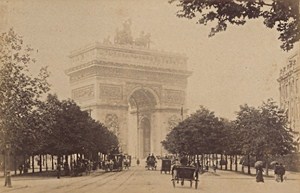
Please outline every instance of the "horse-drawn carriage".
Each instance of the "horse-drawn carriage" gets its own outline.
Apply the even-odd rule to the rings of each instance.
[[[163,172],[167,173],[165,172],[169,172],[170,174],[171,168],[171,160],[169,159],[162,159],[161,174]]]
[[[156,170],[156,160],[154,156],[149,156],[146,161],[146,168],[149,170]]]
[[[85,173],[87,176],[90,173],[91,169],[91,164],[89,160],[85,159],[81,159],[77,160],[77,162],[74,162],[74,166],[73,170],[71,174],[71,176],[81,176]],[[67,171],[66,169],[68,168],[67,162],[65,166],[64,164],[64,170]]]
[[[190,186],[191,188],[194,180],[195,183],[195,189],[197,189],[198,185],[198,172],[199,172],[197,168],[196,167],[186,166],[175,166],[172,172],[172,178],[173,186],[175,189],[175,184],[180,182],[182,186],[184,185],[184,181],[190,181]]]
[[[111,154],[107,156],[109,157],[108,158],[106,162],[105,161],[105,165],[104,167],[105,171],[122,171],[123,167],[123,163],[124,155],[122,154]]]

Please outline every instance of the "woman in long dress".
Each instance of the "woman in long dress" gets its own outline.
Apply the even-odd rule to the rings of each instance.
[[[263,168],[262,167],[258,167],[257,169],[256,176],[256,182],[264,182],[263,175]]]

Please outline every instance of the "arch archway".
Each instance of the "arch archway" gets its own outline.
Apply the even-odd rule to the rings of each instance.
[[[153,138],[152,136],[153,130],[151,122],[152,120],[152,115],[155,108],[158,103],[157,98],[154,93],[151,89],[141,88],[137,89],[135,89],[131,94],[128,99],[129,105],[130,108],[129,113],[136,121],[136,125],[131,127],[135,127],[136,139],[136,156],[142,158],[146,157],[148,154],[152,152],[152,144]]]

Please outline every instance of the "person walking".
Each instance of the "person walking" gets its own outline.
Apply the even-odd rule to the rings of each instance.
[[[275,181],[278,182],[280,181],[279,168],[279,164],[277,163],[275,163],[274,171],[275,177]]]
[[[59,162],[57,165],[56,171],[57,169],[57,179],[60,179],[61,171],[61,166]]]
[[[264,182],[263,175],[263,168],[262,167],[258,167],[256,173],[256,182]]]
[[[278,167],[277,172],[280,178],[280,181],[283,182],[283,177],[285,174],[285,169],[282,163],[280,163]]]

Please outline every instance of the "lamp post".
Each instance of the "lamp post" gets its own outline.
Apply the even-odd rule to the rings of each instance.
[[[7,143],[5,145],[5,152],[6,154],[5,159],[6,157],[5,162],[5,186],[9,187],[10,188],[12,187],[11,182],[10,166],[10,154],[11,144]]]

